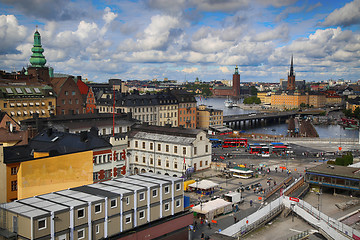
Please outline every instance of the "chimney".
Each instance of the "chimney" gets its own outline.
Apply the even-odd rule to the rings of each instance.
[[[88,140],[88,132],[87,131],[84,131],[80,132],[80,141],[83,142],[87,142]]]
[[[47,130],[47,134],[50,138],[51,134],[52,136],[53,130],[52,128],[48,128]]]
[[[82,77],[81,76],[77,76],[77,80],[80,81],[78,80],[82,81]]]
[[[98,133],[99,131],[97,127],[93,126],[92,128],[91,126],[90,133],[96,136],[98,136]]]
[[[132,120],[132,112],[128,112],[127,115],[127,120],[130,121]]]

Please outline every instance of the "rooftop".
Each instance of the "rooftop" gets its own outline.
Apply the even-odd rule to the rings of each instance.
[[[360,179],[360,168],[346,167],[347,166],[330,165],[325,163],[323,164],[322,164],[306,170],[307,173],[315,173],[332,175],[336,176],[347,177],[351,178]]]
[[[55,212],[67,210],[71,207],[82,207],[88,205],[88,202],[97,203],[100,201],[104,201],[105,197],[112,198],[117,197],[121,194],[132,194],[136,190],[147,190],[149,186],[159,186],[159,183],[153,180],[162,179],[162,182],[181,181],[183,179],[151,173],[148,173],[141,176],[123,177],[102,183],[97,183],[46,194],[24,199],[0,205],[0,208],[5,209],[8,211],[27,217],[40,217],[48,215],[53,211]]]

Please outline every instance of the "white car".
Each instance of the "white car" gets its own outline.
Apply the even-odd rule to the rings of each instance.
[[[270,154],[262,154],[261,156],[264,158],[266,158],[270,157]]]

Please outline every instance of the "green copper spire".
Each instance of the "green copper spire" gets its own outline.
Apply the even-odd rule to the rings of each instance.
[[[43,54],[44,50],[42,47],[41,42],[41,37],[38,31],[36,29],[36,31],[34,34],[34,44],[32,49],[31,49],[33,53],[30,59],[30,64],[31,62],[32,67],[44,67],[46,63],[46,60]]]

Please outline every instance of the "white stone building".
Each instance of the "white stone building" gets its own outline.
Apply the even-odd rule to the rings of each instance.
[[[129,155],[129,172],[133,174],[140,173],[151,172],[178,177],[189,174],[194,171],[202,170],[210,167],[211,159],[211,144],[204,131],[196,129],[188,129],[157,126],[141,125],[133,128],[129,135],[128,149]]]

